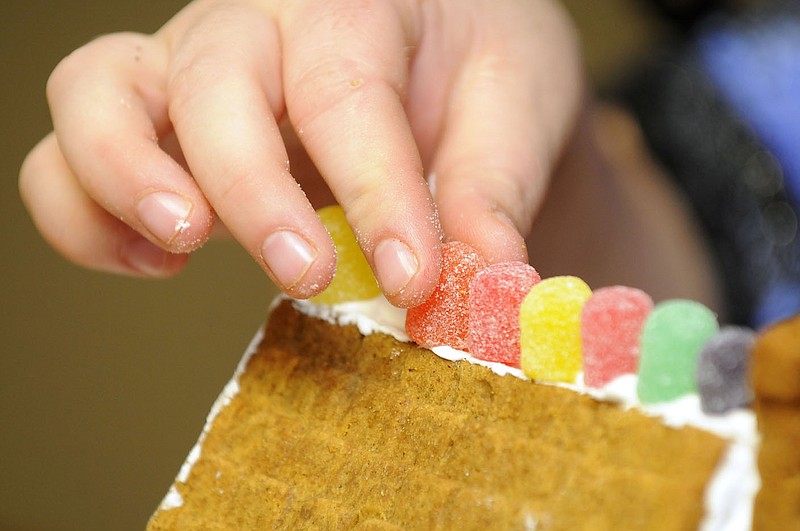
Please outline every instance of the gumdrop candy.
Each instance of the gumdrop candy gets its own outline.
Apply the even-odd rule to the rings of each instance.
[[[748,365],[751,350],[756,340],[756,333],[748,328],[733,326],[724,327],[702,347],[698,359],[696,376],[702,411],[709,414],[721,414],[736,408],[748,405],[752,399],[752,393],[747,379]]]
[[[421,345],[430,346],[447,345],[460,350],[467,350],[469,297],[469,285],[475,275],[486,266],[485,260],[470,246],[462,242],[446,242],[442,247],[441,272],[439,282],[432,294],[424,303],[407,311],[406,320],[406,332],[411,339]]]
[[[644,404],[666,402],[696,391],[696,366],[699,353],[704,344],[717,332],[719,328],[716,317],[708,308],[697,302],[679,299],[675,299],[658,303],[646,320],[641,339],[641,352],[637,390],[640,401]]]
[[[580,319],[582,308],[591,295],[591,289],[582,279],[572,276],[560,276],[546,279],[535,285],[524,299],[520,308],[521,369],[530,378],[541,381],[574,383],[581,369],[581,350]]]
[[[776,405],[800,402],[800,313],[792,317],[771,325],[760,331],[751,356],[749,376],[755,395],[762,403],[768,401]],[[796,422],[792,433],[800,435],[800,422]]]
[[[380,289],[372,271],[340,206],[336,205],[322,208],[316,212],[327,229],[334,243],[337,254],[337,263],[335,275],[328,287],[321,293],[310,300],[325,304],[336,304],[344,302],[363,300],[374,298],[381,293]]]
[[[635,374],[639,363],[640,346],[639,341],[646,318],[653,309],[653,302],[648,294],[638,289],[622,286],[613,286],[596,289],[584,306],[581,317],[581,330],[584,384],[598,389],[622,374]]]
[[[515,367],[519,367],[520,353],[520,333],[519,310],[521,303],[532,287],[541,280],[540,275],[532,266],[521,262],[504,262],[491,265],[477,273],[470,284],[469,299],[469,321],[468,350],[474,357],[488,361],[498,362]]]

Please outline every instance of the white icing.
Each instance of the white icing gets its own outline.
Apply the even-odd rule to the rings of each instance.
[[[497,362],[492,362],[479,359],[472,356],[466,352],[458,350],[448,346],[436,346],[430,348],[436,355],[444,359],[452,361],[464,361],[489,368],[493,372],[501,376],[510,375],[527,380],[530,379],[523,373],[521,369],[513,367]]]
[[[382,296],[364,301],[351,302],[334,305],[327,305],[317,304],[304,300],[293,300],[294,307],[303,314],[321,319],[333,324],[344,325],[355,324],[363,336],[375,333],[383,333],[389,335],[402,342],[410,342],[409,338],[405,332],[405,310],[393,306]]]
[[[183,499],[174,482],[170,487],[167,494],[160,504],[159,509],[164,511],[173,509],[181,507],[183,504]]]
[[[743,531],[750,530],[753,516],[753,503],[761,485],[760,478],[758,473],[755,446],[734,440],[727,451],[705,491],[705,501],[706,513],[700,529],[704,531]]]
[[[660,418],[665,425],[673,427],[692,426],[715,434],[731,443],[706,489],[704,503],[706,509],[701,531],[744,531],[751,528],[753,503],[760,486],[756,457],[759,440],[755,416],[751,410],[739,409],[724,415],[706,416],[701,409],[698,395],[690,395],[671,402],[645,405],[638,402],[635,375],[620,376],[599,390],[584,385],[580,374],[575,384],[553,384],[589,395],[598,400],[617,403],[623,408],[634,408],[648,415]],[[370,300],[333,305],[324,305],[298,300],[292,301],[295,308],[302,313],[339,325],[354,324],[363,335],[378,333],[387,334],[402,342],[410,341],[405,332],[405,310],[393,307],[382,295]],[[183,499],[176,485],[187,481],[192,468],[199,458],[205,438],[217,416],[239,392],[239,378],[263,338],[263,329],[260,329],[250,343],[232,378],[214,403],[207,417],[202,433],[181,467],[176,480],[159,506],[159,510],[168,510],[182,506]],[[445,346],[437,346],[430,349],[441,358],[452,361],[463,361],[484,366],[501,376],[509,376],[530,380],[520,369],[475,358],[468,353]],[[526,521],[528,528],[535,529],[538,522],[533,519]],[[273,302],[271,310],[286,298],[278,297]]]

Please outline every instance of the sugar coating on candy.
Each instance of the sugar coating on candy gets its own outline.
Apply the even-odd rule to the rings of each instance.
[[[325,304],[336,304],[344,302],[371,299],[380,294],[380,289],[372,271],[340,206],[335,205],[323,208],[317,211],[318,216],[326,227],[336,247],[337,259],[337,264],[334,278],[323,292],[312,298],[312,301]]]
[[[572,276],[561,276],[546,279],[535,285],[524,299],[520,308],[520,322],[521,368],[526,375],[533,379],[543,381],[573,383],[581,369],[581,349],[580,320],[582,308],[591,295],[591,289],[582,279]]]
[[[697,360],[701,349],[710,338],[717,333],[719,327],[715,315],[703,305],[694,301],[675,299],[657,304],[645,323],[641,339],[641,353],[637,391],[640,401],[645,404],[664,402],[676,399],[684,395],[696,392],[696,370]]]
[[[733,326],[725,326],[703,346],[700,352],[697,365],[697,386],[703,412],[714,414],[721,414],[736,408],[748,405],[752,399],[752,394],[747,377],[750,353],[756,340],[756,333],[748,328]]]
[[[635,374],[639,363],[640,346],[639,342],[644,322],[653,308],[653,301],[648,294],[638,289],[622,286],[613,286],[596,289],[583,307],[581,318],[581,332],[584,381],[586,385],[599,388],[622,374]]]
[[[519,368],[520,350],[520,334],[519,309],[522,301],[533,286],[542,280],[533,266],[520,262],[503,262],[491,265],[477,273],[470,284],[469,299],[469,321],[468,350],[476,358],[501,363]]]
[[[422,304],[407,311],[406,320],[406,332],[411,339],[421,345],[430,346],[447,345],[460,350],[467,350],[469,295],[469,286],[474,276],[486,266],[485,260],[470,246],[461,242],[449,242],[442,246],[441,272],[438,284],[429,298]]]

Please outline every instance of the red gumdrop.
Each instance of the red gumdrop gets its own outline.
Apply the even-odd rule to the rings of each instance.
[[[521,262],[504,262],[489,266],[476,274],[470,285],[468,350],[474,357],[488,361],[499,362],[514,367],[520,367],[520,326],[519,311],[521,303],[532,287],[542,280],[537,271],[529,265]]]
[[[485,260],[470,246],[461,242],[449,242],[442,246],[442,266],[439,283],[430,297],[421,305],[408,310],[406,318],[406,332],[412,340],[421,345],[430,346],[448,345],[459,350],[467,350],[469,285],[475,274],[486,266]]]
[[[653,309],[653,302],[649,295],[638,289],[621,286],[613,286],[595,290],[583,307],[581,327],[584,381],[586,385],[598,388],[621,375],[636,373],[639,361],[641,332],[647,317]]]

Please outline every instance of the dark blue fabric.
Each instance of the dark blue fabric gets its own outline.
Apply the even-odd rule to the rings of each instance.
[[[800,201],[800,19],[784,15],[774,17],[734,21],[718,20],[706,24],[698,39],[698,50],[706,71],[731,106],[752,127],[759,138],[779,159],[784,169],[785,184],[794,202]]]
[[[793,256],[797,254],[782,252],[787,247],[799,248],[798,215],[800,204],[800,14],[786,11],[769,16],[711,19],[703,25],[696,42],[697,54],[705,71],[729,105],[749,126],[762,143],[777,159],[782,169],[782,182],[774,183],[784,189],[783,200],[770,205],[769,198],[764,199],[764,219],[773,220],[775,230],[764,231],[768,238],[773,238],[776,255]],[[784,261],[757,302],[753,314],[753,325],[762,326],[800,312],[800,264],[795,258]]]

